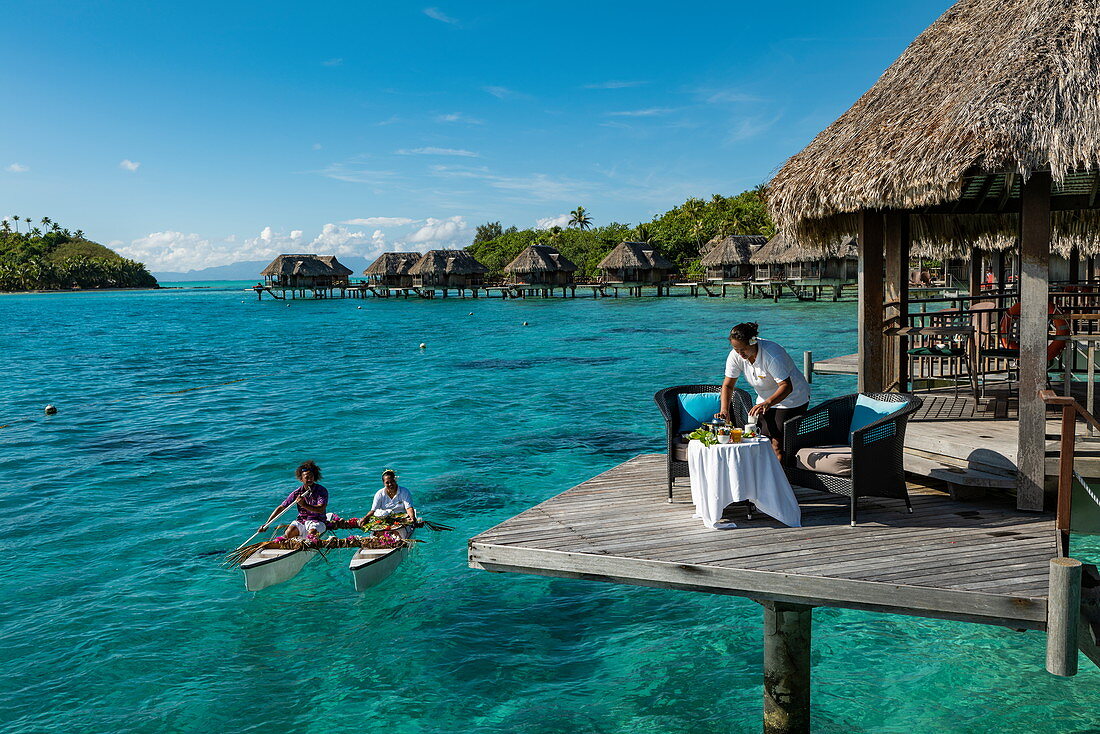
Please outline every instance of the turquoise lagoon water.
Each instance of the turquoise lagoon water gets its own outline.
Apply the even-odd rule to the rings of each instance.
[[[0,540],[4,682],[0,710],[9,731],[349,731],[392,727],[405,732],[752,732],[761,730],[761,611],[748,599],[476,571],[466,568],[465,539],[640,452],[660,450],[662,424],[651,395],[666,385],[720,380],[728,326],[752,319],[797,355],[805,348],[824,358],[854,351],[854,305],[682,298],[554,301],[404,300],[260,302],[234,285],[149,292],[0,297],[0,332],[7,356],[0,374],[0,468],[6,480],[0,506],[8,525]],[[815,732],[1088,731],[1097,727],[1100,673],[1084,665],[1078,678],[1060,681],[1043,673],[1043,636],[978,626],[819,608],[813,627]],[[315,561],[288,584],[253,594],[210,553],[242,542],[291,488],[293,466],[306,457],[320,462],[334,511],[350,515],[366,509],[381,469],[394,466],[426,515],[456,526],[454,533],[434,534],[386,584],[361,595],[352,590],[344,556]],[[820,378],[815,400],[852,389],[849,378]],[[40,414],[47,402],[61,409],[52,419]]]

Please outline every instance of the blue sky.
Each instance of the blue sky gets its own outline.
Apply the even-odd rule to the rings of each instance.
[[[187,270],[297,251],[371,256],[386,249],[425,249],[467,245],[477,224],[494,219],[523,228],[553,221],[580,204],[600,223],[645,221],[694,195],[733,194],[761,182],[849,106],[950,2],[782,2],[769,4],[544,2],[164,3],[9,0],[5,5],[5,48],[0,73],[5,112],[0,119],[0,214],[52,218],[159,270]]]

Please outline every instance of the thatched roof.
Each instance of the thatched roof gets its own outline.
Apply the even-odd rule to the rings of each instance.
[[[536,273],[562,271],[573,272],[578,269],[576,265],[553,247],[545,245],[531,245],[524,249],[514,260],[504,267],[504,271],[510,273]]]
[[[464,250],[431,250],[424,255],[407,271],[413,275],[443,274],[456,275],[481,274],[488,272],[488,268],[476,260],[471,254]]]
[[[291,275],[308,276],[326,276],[351,275],[353,271],[338,262],[335,256],[320,256],[313,254],[284,254],[279,256],[261,272],[261,276]]]
[[[653,245],[636,242],[620,242],[596,267],[601,270],[630,268],[639,269],[654,269],[675,270],[675,266],[660,253]]]
[[[974,198],[973,214],[945,210],[913,216],[912,235],[918,247],[948,242],[958,247],[981,246],[998,248],[1015,239],[1018,217],[1009,203],[1020,179],[1005,172],[1026,176],[1032,171],[1050,169],[1055,183],[1055,196],[1064,193],[1060,184],[1087,187],[1072,174],[1100,170],[1100,4],[1095,0],[960,0],[918,37],[853,106],[782,167],[767,186],[768,205],[779,229],[816,246],[855,232],[855,212],[864,209],[914,209]],[[1054,249],[1066,250],[1073,242],[1092,252],[1100,249],[1100,219],[1095,211],[1054,212]],[[997,181],[985,182],[984,174],[998,174]],[[981,206],[987,199],[1001,208]]]
[[[751,255],[768,241],[767,237],[760,235],[730,235],[725,237],[719,236],[714,237],[704,245],[701,263],[702,267],[716,267],[749,264]]]
[[[858,258],[858,245],[855,237],[846,237],[840,242],[825,248],[806,247],[786,235],[777,234],[751,256],[752,264],[781,264],[815,262],[835,258]]]
[[[388,252],[381,255],[364,271],[363,275],[390,276],[407,275],[411,267],[417,263],[422,256],[420,252]]]

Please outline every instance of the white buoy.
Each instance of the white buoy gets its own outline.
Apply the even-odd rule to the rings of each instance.
[[[426,349],[426,344],[424,343],[420,343],[419,345],[419,349]]]
[[[52,404],[48,404],[45,408],[44,411],[46,415],[55,415],[58,411],[56,407]]]
[[[362,306],[357,306],[357,310],[361,310],[362,308]]]
[[[289,308],[291,304],[286,304],[286,308],[287,307]]]
[[[471,311],[468,315],[472,316],[473,315],[475,314],[472,312]]]
[[[522,325],[524,326],[528,326],[528,322],[524,321]]]

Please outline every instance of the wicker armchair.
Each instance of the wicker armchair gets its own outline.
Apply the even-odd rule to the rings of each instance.
[[[669,501],[671,503],[674,478],[688,476],[687,449],[687,442],[683,440],[678,429],[680,417],[677,396],[683,394],[720,393],[721,385],[681,385],[663,389],[655,393],[654,398],[665,420],[667,444],[667,474]],[[753,404],[748,392],[735,387],[729,408],[730,421],[736,426],[742,427],[747,423],[748,409]]]
[[[912,509],[905,483],[903,458],[905,429],[909,418],[924,402],[913,395],[897,393],[864,393],[868,397],[887,402],[905,403],[904,407],[853,432],[849,440],[849,430],[858,395],[853,394],[826,401],[785,423],[783,465],[791,484],[851,497],[851,525],[856,526],[857,501],[859,497],[882,497],[903,499],[910,513]],[[847,456],[847,469],[837,470],[844,465],[839,461],[829,467],[830,450],[836,451],[832,458]],[[815,465],[828,470],[816,471],[810,467]]]

